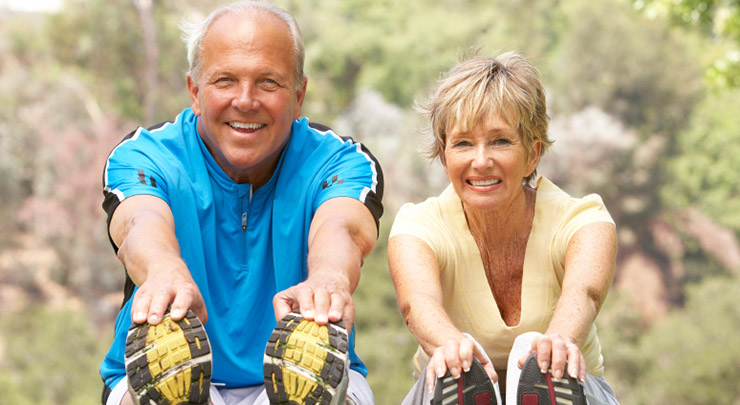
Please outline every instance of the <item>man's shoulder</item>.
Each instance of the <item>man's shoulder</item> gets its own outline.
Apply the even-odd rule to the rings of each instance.
[[[194,129],[194,114],[188,109],[179,114],[174,120],[166,121],[147,127],[140,126],[124,136],[114,150],[121,152],[125,150],[132,150],[140,152],[157,154],[186,147],[186,134]]]
[[[355,142],[349,137],[340,137],[333,129],[326,125],[311,121],[307,118],[301,118],[293,123],[291,144],[296,147],[295,149],[304,153],[308,153],[320,147],[327,148],[337,148],[346,142]]]

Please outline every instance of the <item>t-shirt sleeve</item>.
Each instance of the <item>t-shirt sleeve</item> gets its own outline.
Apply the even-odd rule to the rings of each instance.
[[[108,223],[116,208],[124,199],[134,195],[152,195],[160,198],[169,204],[169,198],[167,194],[167,186],[161,165],[156,162],[164,158],[156,155],[159,148],[154,145],[147,131],[141,128],[128,136],[112,151],[107,160],[103,175],[104,197],[103,207],[108,217]]]
[[[444,225],[440,223],[439,218],[431,212],[431,203],[428,201],[420,204],[407,203],[402,206],[397,213],[390,232],[389,239],[398,235],[410,235],[418,238],[426,244],[433,252],[441,265],[447,261],[447,245],[448,241],[444,236],[445,234],[442,229]]]
[[[383,212],[382,200],[384,184],[381,166],[369,150],[359,143],[347,141],[346,145],[339,151],[325,164],[317,178],[320,183],[317,188],[317,196],[314,201],[314,211],[322,204],[330,199],[338,197],[348,197],[356,199],[363,203],[369,209],[375,220],[377,227]]]
[[[559,228],[553,239],[553,259],[558,263],[564,263],[567,248],[570,241],[577,231],[586,225],[599,222],[605,222],[615,224],[600,196],[596,194],[591,194],[579,199],[571,199],[563,205],[561,212],[561,219]]]

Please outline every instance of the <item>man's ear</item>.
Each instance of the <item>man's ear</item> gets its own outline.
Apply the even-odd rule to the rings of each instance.
[[[296,107],[294,113],[293,119],[295,120],[300,118],[307,87],[307,81],[308,81],[307,77],[302,77],[302,83],[298,90],[297,90],[295,95],[296,99]]]
[[[187,75],[187,83],[188,91],[190,96],[193,113],[197,116],[200,116],[201,112],[200,108],[198,94],[199,96],[199,87],[193,80],[189,72]]]

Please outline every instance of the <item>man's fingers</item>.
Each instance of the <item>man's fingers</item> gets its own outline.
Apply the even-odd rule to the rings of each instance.
[[[311,320],[315,320],[316,312],[314,300],[314,293],[313,289],[305,287],[299,284],[300,285],[290,288],[291,294],[294,297],[297,307],[300,311],[304,319]]]
[[[171,319],[177,321],[182,319],[186,314],[188,309],[192,308],[193,300],[193,292],[186,288],[177,291],[173,301],[170,307],[170,313]],[[205,322],[202,319],[201,322]]]
[[[275,295],[273,299],[273,306],[277,322],[280,322],[287,314],[291,312],[295,309],[297,309],[297,302],[292,294],[289,290],[285,290]]]
[[[148,313],[147,320],[150,325],[155,325],[162,321],[164,315],[172,301],[174,292],[168,289],[159,289],[152,297]]]
[[[151,295],[143,293],[139,289],[134,297],[134,300],[132,306],[132,321],[137,324],[142,324],[147,322],[148,315],[149,311],[149,307],[151,300]]]
[[[310,305],[313,307],[314,313],[314,320],[317,324],[322,325],[326,325],[328,322],[328,314],[332,299],[330,292],[323,288],[313,289],[313,301]]]
[[[354,321],[355,315],[355,305],[350,295],[349,300],[345,300],[344,296],[340,294],[336,293],[334,294],[343,298],[339,301],[336,302],[342,302],[335,307],[334,301],[332,301],[332,308],[329,314],[329,320],[333,322],[341,320],[344,322],[344,325],[348,332],[352,329]]]

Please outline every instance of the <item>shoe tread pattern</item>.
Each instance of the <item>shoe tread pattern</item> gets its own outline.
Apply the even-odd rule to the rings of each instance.
[[[330,404],[342,379],[347,377],[345,367],[348,367],[348,341],[346,329],[341,321],[321,326],[312,321],[305,320],[298,312],[287,314],[278,324],[269,338],[265,353],[264,371],[266,391],[271,404]]]
[[[181,321],[173,321],[166,313],[163,321],[156,325],[142,324],[132,324],[126,340],[125,357],[126,370],[129,382],[129,391],[135,403],[148,405],[152,404],[177,404],[200,405],[208,404],[208,394],[212,370],[210,345],[203,325],[191,310]]]

